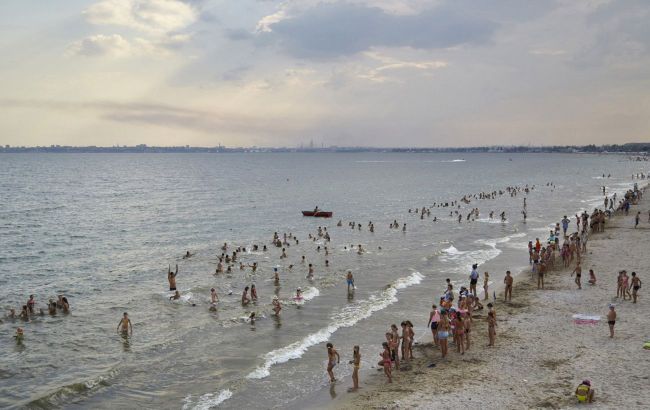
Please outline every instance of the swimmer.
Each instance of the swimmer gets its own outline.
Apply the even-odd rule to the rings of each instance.
[[[256,313],[255,312],[251,312],[251,313],[248,319],[249,319],[249,320],[251,324],[255,324],[256,317]]]
[[[346,279],[348,292],[349,293],[355,289],[354,280],[353,275],[351,271],[348,271]]]
[[[183,257],[183,259],[186,259],[191,257],[192,256],[194,255],[188,250],[187,252],[186,250],[186,254]]]
[[[122,318],[118,324],[117,329],[119,332],[121,327],[121,333],[125,335],[126,335],[130,332],[132,335],[132,324],[129,317],[127,312],[124,312]]]
[[[329,376],[331,384],[332,382],[333,384],[336,380],[334,376],[333,369],[340,361],[340,356],[334,347],[332,343],[326,343],[328,358],[327,372]]]
[[[14,308],[11,308],[8,314],[7,313],[7,317],[11,319],[14,319],[18,316],[16,316],[16,312]]]
[[[594,389],[591,388],[591,383],[589,380],[585,380],[576,388],[575,395],[579,402],[593,403],[594,395]]]
[[[169,264],[168,270],[168,274],[169,290],[171,291],[175,291],[176,289],[176,279],[178,272],[178,265],[176,265],[176,269],[175,272],[171,272],[171,267]]]
[[[309,267],[307,276],[305,277],[308,279],[313,279],[314,275],[314,269],[312,264],[309,264],[308,267]]]
[[[278,269],[276,266],[274,269],[273,267],[274,273],[274,283],[277,287],[279,284],[280,280],[279,276]]]
[[[300,287],[298,287],[296,291],[295,299],[301,300],[303,298],[302,295],[302,291]]]
[[[19,326],[16,330],[16,333],[14,337],[16,339],[16,343],[19,344],[20,344],[23,342],[24,338],[24,332],[22,328],[20,327]]]
[[[273,299],[272,304],[274,312],[276,316],[279,316],[281,309],[282,309],[281,304],[278,298],[278,296],[274,296]]]
[[[27,302],[27,306],[30,314],[34,314],[35,301],[34,296],[35,295],[30,295],[29,299]]]
[[[241,301],[242,305],[246,306],[247,305],[251,302],[250,301],[248,294],[249,288],[250,287],[246,286],[242,294]]]
[[[181,296],[178,290],[176,290],[174,294],[174,295],[169,297],[170,300],[179,300]]]
[[[253,301],[257,301],[258,299],[258,298],[255,285],[253,284],[251,284],[250,292],[251,294],[251,300]]]
[[[219,302],[219,299],[215,288],[211,288],[211,303],[213,304],[217,304],[215,303]]]
[[[56,302],[53,301],[53,299],[50,299],[48,305],[48,310],[49,314],[53,316],[56,315],[57,310],[56,306]]]

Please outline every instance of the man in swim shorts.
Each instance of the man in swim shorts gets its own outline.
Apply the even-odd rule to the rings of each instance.
[[[504,295],[505,301],[511,301],[512,295],[513,281],[513,277],[511,276],[511,272],[508,270],[504,279],[505,287]]]
[[[168,274],[169,290],[172,291],[176,291],[176,277],[178,273],[178,265],[176,265],[176,269],[174,273],[173,271],[172,273],[170,265],[168,268]]]
[[[354,280],[353,275],[351,271],[348,271],[346,280],[347,282],[347,286],[348,292],[349,294],[352,288],[353,291],[355,287],[354,284]]]
[[[615,305],[613,304],[609,304],[609,311],[607,315],[608,324],[610,332],[610,338],[614,338],[614,328],[616,320],[617,314],[615,310]]]
[[[631,281],[630,288],[632,291],[633,304],[637,302],[637,295],[638,291],[641,287],[641,282],[639,278],[637,277],[636,272],[632,272],[632,276]]]
[[[132,324],[129,317],[127,312],[123,312],[123,317],[118,324],[117,329],[119,332],[121,326],[121,333],[124,335],[128,335],[130,331],[131,335],[132,333]]]

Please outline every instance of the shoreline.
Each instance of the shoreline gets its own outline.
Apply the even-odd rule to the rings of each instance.
[[[644,269],[650,261],[645,255],[649,226],[644,217],[638,229],[634,229],[634,216],[639,209],[646,217],[648,202],[644,197],[637,205],[633,205],[629,217],[618,213],[608,220],[602,233],[592,233],[583,260],[583,288],[579,291],[570,274],[574,266],[564,268],[559,257],[559,266],[545,274],[545,290],[538,290],[530,269],[516,273],[512,302],[503,302],[502,287],[495,305],[498,321],[496,347],[487,349],[486,310],[475,311],[472,329],[472,348],[462,357],[451,348],[449,358],[442,360],[438,349],[432,346],[430,333],[414,346],[415,358],[400,371],[393,371],[394,383],[388,385],[382,373],[362,375],[360,391],[330,401],[324,408],[351,409],[423,408],[473,405],[482,408],[567,408],[577,404],[573,391],[583,379],[590,379],[596,392],[594,406],[641,408],[650,396],[644,389],[650,381],[646,370],[650,364],[650,356],[641,348],[644,342],[650,340],[650,333],[644,317],[650,313],[650,307],[644,304],[643,287],[639,292],[639,301],[636,305],[616,298],[616,272],[622,269],[638,272],[640,279],[644,281]],[[608,303],[616,303],[618,315],[615,338],[611,341],[605,317]],[[575,325],[571,316],[578,313],[601,316],[598,325]],[[595,286],[588,285],[588,270],[593,268],[598,280]],[[611,375],[617,375],[616,383],[612,383]]]

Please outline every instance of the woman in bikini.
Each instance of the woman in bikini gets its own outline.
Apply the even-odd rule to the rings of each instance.
[[[392,383],[391,366],[391,354],[389,346],[387,342],[383,342],[382,346],[384,349],[380,355],[382,359],[378,364],[378,366],[383,366],[384,373],[388,379],[388,383]]]
[[[361,356],[359,351],[359,347],[358,345],[353,347],[353,360],[349,362],[351,363],[349,364],[353,364],[354,367],[352,375],[353,384],[352,391],[354,391],[358,390],[359,386],[358,372],[360,367]]]
[[[465,350],[465,345],[464,341],[465,337],[465,325],[462,317],[459,311],[456,316],[455,337],[454,341],[456,345],[456,351],[464,355]]]
[[[446,358],[448,347],[448,343],[447,339],[449,335],[450,326],[446,310],[441,310],[441,317],[438,323],[438,337],[442,358]]]

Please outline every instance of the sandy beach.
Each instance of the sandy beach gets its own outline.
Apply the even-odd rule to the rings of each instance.
[[[499,294],[496,304],[498,323],[496,348],[487,348],[486,310],[476,312],[472,332],[472,348],[461,357],[452,345],[447,360],[441,360],[439,349],[432,347],[430,334],[420,338],[415,351],[416,358],[400,372],[393,372],[394,384],[388,384],[380,371],[361,380],[361,390],[330,403],[330,407],[350,409],[375,408],[446,408],[470,406],[483,409],[572,408],[578,405],[573,392],[583,379],[590,379],[597,394],[591,408],[648,408],[650,395],[646,388],[650,385],[650,351],[642,350],[643,343],[650,340],[648,321],[650,307],[645,296],[645,286],[640,289],[638,304],[616,298],[617,274],[620,270],[635,271],[643,282],[648,280],[646,268],[650,261],[647,242],[650,232],[648,220],[648,200],[644,199],[632,207],[628,216],[617,215],[608,220],[604,232],[592,234],[588,243],[587,255],[583,257],[582,291],[578,289],[571,275],[575,263],[565,270],[559,257],[555,269],[546,275],[545,290],[539,290],[531,272],[522,272],[516,277],[512,303],[506,303]],[[609,303],[614,303],[618,314],[615,337],[610,339],[606,316]],[[574,324],[573,314],[600,315],[599,324]],[[598,280],[595,286],[588,285],[588,270],[593,268]],[[634,230],[634,214],[642,212],[641,225]],[[495,272],[493,276],[500,282],[503,272]],[[372,351],[364,354],[373,356],[379,353]]]

